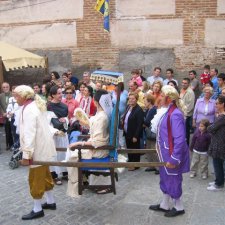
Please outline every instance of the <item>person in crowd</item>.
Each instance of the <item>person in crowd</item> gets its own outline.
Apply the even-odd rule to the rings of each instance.
[[[105,110],[106,108],[102,101],[100,100],[102,96],[108,95],[108,99],[106,97],[104,102],[108,101],[106,105],[110,104],[109,98],[111,98],[107,91],[103,90],[97,90],[94,96],[94,100],[97,110],[96,114],[92,117],[91,116],[89,124],[90,130],[90,137],[88,141],[79,142],[79,141],[75,143],[71,143],[67,151],[68,155],[68,161],[78,161],[78,151],[76,150],[73,152],[69,150],[70,149],[76,149],[77,146],[89,146],[100,147],[109,144],[109,117]],[[77,168],[68,168],[68,173],[69,171],[68,178],[69,176],[67,194],[72,197],[78,197],[78,183]],[[82,150],[82,158],[84,159],[101,158],[106,158],[109,154],[109,150]],[[96,193],[100,194],[107,193],[107,189],[104,190]],[[83,124],[81,125],[88,126],[87,124]],[[82,123],[82,121],[79,122]]]
[[[10,86],[9,83],[5,82],[3,82],[2,85],[2,93],[0,95],[0,114],[2,114],[4,119],[4,123],[6,139],[6,150],[8,150],[12,147],[13,143],[13,139],[11,131],[11,127],[9,119],[7,116],[6,108],[7,108],[10,96],[11,98],[12,96],[12,94],[10,90]]]
[[[205,87],[210,87],[213,91],[213,84],[211,80],[208,82],[208,83],[203,85],[202,87],[203,91]],[[212,92],[211,99],[216,100],[218,96],[218,92],[216,93]],[[204,98],[205,92],[204,94],[204,90],[199,97],[200,98]]]
[[[57,73],[59,72],[53,71],[51,73],[51,83],[52,81],[55,85],[59,85],[58,84],[60,78],[60,75]]]
[[[175,88],[180,95],[180,91],[178,85],[177,87],[177,83],[173,80],[170,81],[166,84],[169,85]]]
[[[80,89],[76,91],[76,95],[75,99],[77,102],[81,102],[80,101],[84,94],[84,92],[86,85],[83,81],[80,81],[78,85],[78,89]]]
[[[43,209],[49,209],[56,210],[56,204],[54,199],[53,192],[54,183],[52,179],[50,171],[48,166],[36,166],[32,165],[32,160],[37,161],[52,161],[56,153],[52,135],[49,127],[45,111],[46,111],[46,103],[39,97],[41,96],[36,95],[31,87],[25,85],[21,85],[16,87],[14,91],[16,100],[19,106],[23,107],[22,109],[22,113],[20,117],[20,148],[22,151],[22,157],[21,164],[25,166],[29,166],[29,181],[30,193],[33,199],[34,203],[33,209],[29,214],[22,216],[22,220],[30,220],[42,217],[45,215]],[[42,205],[42,198],[45,193],[46,197],[46,202]]]
[[[204,94],[204,97],[198,99],[195,105],[193,116],[192,126],[195,128],[196,126],[198,129],[201,120],[204,119],[208,119],[211,125],[214,122],[215,118],[215,100],[211,99],[211,97],[213,93],[213,89],[210,87],[206,86],[203,90]]]
[[[126,90],[124,90],[124,83],[121,82],[120,85],[120,94],[119,111],[119,118],[121,119],[123,117],[126,110],[127,104],[128,95],[128,91]],[[118,138],[120,140],[118,140],[120,148],[125,148],[126,144],[125,145],[125,140],[123,134],[123,130],[121,122],[119,125]],[[116,105],[118,92],[118,85],[116,85],[115,89],[116,90],[111,93],[112,97],[112,102],[114,106]]]
[[[131,80],[132,82],[136,82],[139,88],[140,87],[142,86],[142,80],[140,76],[139,71],[138,69],[133,69],[131,72]]]
[[[174,79],[174,72],[172,68],[170,68],[166,70],[166,76],[167,78],[163,81],[163,85],[167,85],[169,81],[175,81],[177,86],[178,86],[178,81]]]
[[[62,76],[63,86],[67,81],[71,81],[70,80],[67,73],[63,73]]]
[[[69,122],[73,116],[74,111],[78,106],[79,108],[79,104],[73,97],[74,91],[74,87],[68,87],[65,89],[65,93],[66,97],[62,99],[62,104],[63,102],[66,106],[67,104],[68,110],[68,116]]]
[[[87,86],[91,86],[93,89],[94,91],[96,88],[95,84],[91,81],[90,76],[91,78],[90,72],[85,71],[83,74],[83,81],[86,85]]]
[[[94,105],[93,92],[93,88],[90,86],[86,86],[84,89],[83,95],[80,100],[79,105],[80,109],[81,107],[87,115],[89,117],[93,116],[95,114],[96,110],[95,103]]]
[[[139,73],[142,80],[142,82],[146,81],[146,79],[143,75],[143,70],[141,69],[139,69]]]
[[[152,87],[152,94],[155,98],[155,105],[158,107],[160,107],[161,96],[161,92],[162,86],[163,86],[161,81],[154,81]]]
[[[218,87],[219,85],[218,92],[218,97],[221,93],[221,91],[225,86],[225,73],[220,73],[218,76]]]
[[[203,72],[200,76],[200,80],[202,84],[207,84],[210,80],[211,76],[210,78],[210,66],[209,65],[205,65],[204,68]]]
[[[214,182],[210,182],[208,188],[207,186],[207,190],[212,191],[218,191],[223,190],[224,184],[224,167],[223,167],[225,156],[225,143],[224,139],[225,135],[225,96],[220,95],[216,101],[216,109],[218,113],[218,115],[214,123],[208,127],[208,131],[211,135],[211,142],[208,153],[212,158],[213,160],[213,164],[215,175],[215,180]]]
[[[142,109],[138,104],[138,97],[137,93],[129,93],[129,95],[128,106],[123,118],[123,122],[125,141],[126,139],[126,145],[128,149],[139,149],[140,147],[140,139],[142,136],[143,131],[143,127],[144,113]],[[131,162],[140,162],[140,154],[130,154],[129,152],[128,157],[128,161]],[[127,170],[132,171],[138,168],[130,168]]]
[[[66,132],[68,128],[68,108],[66,104],[62,103],[62,90],[56,85],[52,87],[51,87],[50,91],[51,101],[47,103],[48,117],[49,123],[51,126],[51,130],[54,135],[54,140],[56,148],[65,148],[69,145],[67,133]],[[56,185],[61,185],[62,183],[62,179],[66,179],[67,175],[67,171],[65,167],[52,166],[51,168],[50,166],[52,177],[54,180]],[[65,152],[57,152],[57,161],[60,161],[65,160]]]
[[[103,82],[101,81],[96,81],[95,86],[96,86],[96,90],[94,91],[97,91],[101,89],[102,89]]]
[[[129,84],[129,93],[137,93],[138,97],[138,101],[137,104],[142,108],[144,108],[144,94],[138,86],[136,82],[130,81]]]
[[[193,91],[194,91],[195,97],[195,103],[196,101],[200,95],[201,93],[200,87],[200,83],[198,79],[196,78],[197,76],[197,74],[195,70],[193,70],[189,71],[190,86]]]
[[[35,93],[36,94],[41,95],[41,85],[38,83],[34,83],[33,85],[33,89]]]
[[[148,81],[150,85],[154,85],[152,84],[156,81],[161,81],[159,82],[163,83],[163,78],[159,75],[161,75],[161,68],[159,67],[155,67],[153,73],[153,75],[147,78],[147,82]]]
[[[149,93],[150,90],[150,86],[148,82],[147,81],[143,81],[142,84],[142,91],[144,94]]]
[[[217,74],[218,76],[218,69],[216,68],[212,68],[210,71],[210,75],[211,81],[213,83],[213,87],[214,93],[216,96],[218,92],[218,87],[219,89]],[[215,97],[217,98],[218,96]]]
[[[42,84],[41,89],[41,93],[40,97],[44,100],[47,101],[47,96],[46,85],[48,84]]]
[[[78,85],[79,81],[79,79],[75,76],[72,75],[72,71],[69,69],[67,72],[68,77],[69,81],[71,81],[74,86],[76,87]]]
[[[190,173],[190,178],[194,178],[196,176],[198,168],[200,168],[200,171],[202,179],[207,179],[208,177],[208,154],[207,154],[211,140],[211,136],[208,132],[207,129],[210,124],[209,120],[205,119],[202,119],[199,124],[198,128],[195,132],[192,138],[192,141],[190,147],[190,151],[192,151],[193,152],[192,157]]]
[[[163,193],[163,198],[160,204],[150,205],[149,209],[152,210],[165,212],[164,216],[169,217],[174,217],[185,213],[183,204],[181,199],[182,193],[182,174],[190,171],[189,150],[185,138],[185,121],[184,117],[185,107],[179,97],[179,95],[175,88],[169,85],[165,85],[162,89],[162,95],[161,103],[165,110],[161,113],[157,113],[152,122],[152,127],[156,128],[153,131],[157,133],[157,150],[160,161],[166,163],[165,166],[160,167],[160,188]],[[174,206],[170,210],[170,201],[172,197]]]
[[[222,87],[221,94],[221,95],[225,96],[225,86],[223,89]]]
[[[15,148],[13,149],[19,148],[19,136],[16,131],[17,129],[15,124],[15,116],[20,108],[20,107],[17,103],[15,98],[15,94],[14,89],[15,91],[16,86],[12,86],[12,97],[9,98],[9,100],[8,105],[6,109],[7,117],[9,119],[11,127],[11,131],[13,139],[13,143],[12,149]]]
[[[155,98],[154,96],[150,94],[146,94],[144,100],[145,106],[146,112],[145,110],[145,115],[143,124],[144,132],[143,134],[145,138],[146,148],[147,149],[155,149],[156,147],[156,141],[155,137],[148,137],[146,133],[147,133],[147,130],[145,129],[149,129],[150,132],[151,130],[151,121],[154,117],[157,111],[157,107],[155,105]],[[158,161],[158,159],[156,153],[148,153],[150,154],[146,154],[147,158],[148,161],[151,162]],[[155,167],[150,167],[145,169],[146,172],[155,171],[157,175],[159,173],[157,168]]]
[[[187,110],[186,110],[185,114],[186,120],[186,139],[188,146],[189,144],[190,134],[190,130],[192,126],[192,117],[194,109],[195,97],[195,95],[193,91],[190,86],[190,79],[188,78],[184,78],[182,81],[182,88],[180,92],[180,97],[183,101],[185,105]]]

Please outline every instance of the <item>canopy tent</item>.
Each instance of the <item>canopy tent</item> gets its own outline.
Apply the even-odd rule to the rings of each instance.
[[[91,75],[91,79],[95,81],[99,81],[98,80],[115,84],[117,84],[121,82],[124,82],[124,74],[120,72],[107,71],[103,70],[98,70],[94,71]]]
[[[46,60],[45,57],[42,57],[27,51],[11,45],[4,42],[0,41],[0,57],[1,57],[6,70],[7,71],[11,70],[20,69],[28,67],[35,67],[33,68],[40,67],[45,68],[46,65],[45,60]]]

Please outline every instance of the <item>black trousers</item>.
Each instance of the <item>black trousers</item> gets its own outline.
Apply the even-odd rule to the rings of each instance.
[[[6,119],[5,123],[4,127],[5,126],[6,141],[6,148],[10,148],[13,144],[13,139],[11,131],[11,125],[9,120],[7,119]]]
[[[134,143],[133,141],[132,143],[132,138],[128,138],[125,136],[127,148],[130,149],[140,149],[140,139],[136,140],[138,141]],[[128,153],[128,162],[140,162],[140,158],[141,154],[134,154]]]
[[[192,126],[192,116],[188,116],[187,118],[186,116],[185,126],[186,124],[186,141],[189,147],[190,137],[190,130]]]
[[[224,160],[219,158],[213,158],[213,163],[216,180],[215,178],[215,184],[218,186],[223,187],[224,185],[224,168],[223,166]]]

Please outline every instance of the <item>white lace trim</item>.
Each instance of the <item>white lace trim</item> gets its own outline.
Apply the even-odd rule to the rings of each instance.
[[[163,107],[158,109],[157,108],[157,112],[153,119],[152,118],[151,125],[151,130],[152,132],[157,134],[158,125],[160,121],[160,120],[164,114],[168,111],[168,107]]]

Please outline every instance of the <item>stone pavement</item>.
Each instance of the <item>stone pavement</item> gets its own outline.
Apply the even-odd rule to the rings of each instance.
[[[24,214],[29,213],[32,208],[33,204],[32,200],[29,194],[27,178],[28,171],[28,167],[20,167],[14,170],[9,169],[8,164],[12,153],[4,150],[4,140],[3,133],[0,131],[1,148],[0,157],[0,225],[81,225],[175,225],[221,225],[225,224],[225,191],[215,192],[210,192],[206,190],[208,182],[213,180],[213,176],[211,173],[208,180],[202,180],[198,177],[193,179],[189,178],[188,174],[184,175],[183,198],[186,214],[175,218],[168,218],[164,217],[163,213],[150,211],[148,208],[150,204],[158,203],[161,197],[161,193],[159,189],[159,177],[153,173],[145,172],[143,168],[133,172],[124,171],[124,173],[119,175],[119,181],[116,185],[117,189],[117,195],[110,194],[104,195],[98,195],[86,190],[82,196],[76,199],[72,199],[66,196],[66,182],[61,186],[55,186],[54,191],[57,204],[57,211],[45,210],[45,217],[31,221],[22,221],[20,217]]]

